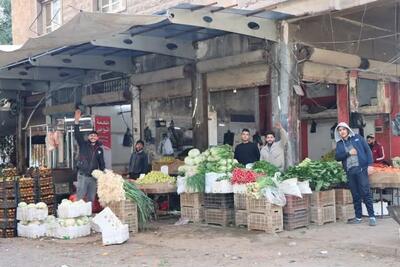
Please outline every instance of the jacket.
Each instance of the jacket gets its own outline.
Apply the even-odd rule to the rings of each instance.
[[[335,159],[342,162],[343,167],[347,172],[347,159],[350,155],[346,150],[346,144],[352,145],[357,151],[357,155],[360,167],[365,168],[373,163],[372,154],[370,149],[367,143],[363,137],[357,134],[355,134],[347,124],[341,121],[335,129],[335,133],[336,149]],[[349,137],[347,140],[343,140],[340,136],[338,130],[339,127],[346,127],[349,131]]]
[[[133,152],[130,158],[128,173],[129,171],[129,174],[138,174],[147,173],[148,171],[149,164],[148,163],[148,157],[146,153],[143,150],[139,152]]]
[[[79,124],[75,124],[74,128],[74,132],[75,138],[79,146],[79,153],[77,165],[79,172],[85,174],[83,175],[91,176],[92,171],[96,169],[105,170],[104,153],[102,146],[101,148],[101,143],[97,141],[93,146],[89,141],[84,141],[83,135],[80,131]]]
[[[263,160],[268,162],[274,165],[280,169],[281,171],[284,169],[285,159],[285,155],[284,153],[285,147],[287,143],[287,135],[286,131],[282,128],[280,130],[280,137],[281,137],[280,141],[274,142],[270,148],[267,144],[261,149],[261,155],[260,160]]]
[[[370,148],[372,152],[373,160],[374,163],[381,163],[383,162],[385,157],[384,153],[384,149],[382,145],[376,142],[374,142],[372,146],[370,144]]]

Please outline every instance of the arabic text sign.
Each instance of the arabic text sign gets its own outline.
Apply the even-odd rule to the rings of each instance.
[[[99,141],[106,147],[111,148],[111,118],[108,116],[95,116],[95,129],[97,132],[99,137]]]

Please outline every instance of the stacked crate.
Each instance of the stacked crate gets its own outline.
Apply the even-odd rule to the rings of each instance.
[[[351,219],[355,218],[355,212],[353,204],[353,199],[350,190],[346,189],[335,189],[336,212],[336,217],[338,221],[346,222]]]
[[[329,190],[326,191],[313,192],[311,196],[311,222],[312,222],[318,225],[322,225],[326,223],[332,222],[336,222],[336,218],[335,195],[335,190]]]
[[[55,204],[56,203],[55,198],[55,191],[54,186],[53,179],[51,175],[51,170],[46,168],[39,168],[36,177],[36,202],[43,202],[47,204],[49,212],[49,215],[54,215],[56,214],[56,210],[57,208]]]
[[[123,201],[113,202],[108,205],[108,206],[112,211],[120,220],[123,224],[128,224],[129,230],[130,232],[137,233],[139,230],[138,215],[137,204],[133,201],[128,199]]]
[[[0,176],[0,238],[6,238],[15,237],[17,234],[17,230],[16,209],[18,201],[18,185],[16,181],[18,179],[16,169],[3,169],[2,173]]]
[[[235,220],[236,227],[237,226],[247,226],[247,217],[248,215],[246,205],[246,198],[247,200],[246,194],[243,194],[235,193],[234,196]]]
[[[283,225],[284,229],[289,231],[310,225],[310,195],[302,195],[302,198],[295,196],[290,195],[286,195],[286,199],[287,201],[286,205],[283,209]]]
[[[248,214],[247,220],[247,224],[248,230],[255,230],[264,231],[268,233],[275,233],[283,231],[283,212],[282,207],[277,206],[270,203],[264,198],[260,199],[256,199],[251,197],[247,197],[246,202],[246,206]]]
[[[181,217],[187,219],[191,222],[195,223],[202,222],[204,219],[204,194],[202,193],[183,193],[181,194],[180,195],[180,199]]]
[[[23,177],[18,181],[19,195],[19,202],[26,202],[27,204],[36,203],[36,192],[35,179],[34,179],[30,177]]]
[[[223,226],[227,226],[234,223],[234,193],[205,193],[204,196],[204,210],[205,222],[208,224],[214,224]]]

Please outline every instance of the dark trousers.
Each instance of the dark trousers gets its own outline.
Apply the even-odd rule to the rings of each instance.
[[[348,182],[352,195],[356,218],[362,218],[362,200],[365,204],[368,212],[369,217],[375,217],[373,207],[373,203],[370,188],[367,168],[353,167],[347,173]]]

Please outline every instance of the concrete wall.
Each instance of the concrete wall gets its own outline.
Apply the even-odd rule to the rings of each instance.
[[[34,21],[38,13],[37,5],[35,0],[12,0],[12,24],[13,44],[22,44],[30,37],[34,37],[38,35],[35,32],[37,31],[37,25]],[[32,24],[31,30],[29,29]]]

